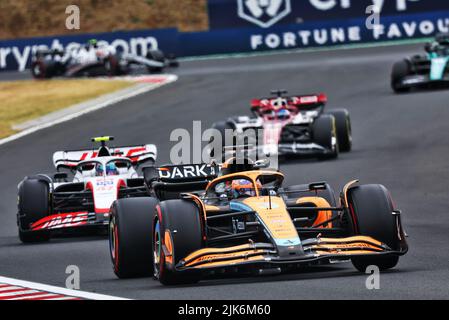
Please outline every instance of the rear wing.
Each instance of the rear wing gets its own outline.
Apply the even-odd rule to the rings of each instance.
[[[32,53],[33,55],[33,57],[37,57],[37,58],[41,57],[52,56],[52,57],[59,56],[63,57],[66,53],[64,51],[56,49],[38,49]]]
[[[287,100],[287,107],[306,108],[312,108],[324,107],[328,100],[326,95],[323,93],[318,94],[302,95],[291,96],[283,98]],[[277,101],[280,98],[269,97],[271,98],[256,99],[252,100],[251,105],[252,110],[262,109],[273,108],[273,102]]]
[[[79,162],[105,156],[109,156],[124,157],[130,159],[134,166],[150,161],[155,162],[157,157],[157,147],[151,143],[147,145],[137,146],[115,147],[113,148],[105,147],[95,150],[60,151],[54,153],[53,158],[53,163],[56,169],[65,168],[71,169],[77,166]]]
[[[166,199],[179,198],[181,193],[200,191],[204,190],[212,179],[217,178],[220,172],[220,166],[211,164],[192,164],[188,165],[168,165],[160,167],[149,166],[143,168],[145,182],[149,189],[160,199]]]
[[[449,33],[438,33],[435,37],[435,41],[441,44],[442,43],[448,43],[449,41]]]

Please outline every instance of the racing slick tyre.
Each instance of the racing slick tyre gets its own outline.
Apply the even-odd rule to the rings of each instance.
[[[165,56],[163,52],[159,50],[149,50],[149,51],[147,54],[147,59],[152,60],[163,63],[165,63]],[[149,67],[147,68],[149,73],[158,73],[163,71],[164,67]]]
[[[388,245],[393,250],[400,250],[400,240],[398,237],[398,231],[397,220],[393,213],[393,205],[388,191],[383,185],[363,185],[352,188],[348,191],[348,199],[350,211],[352,219],[353,233],[357,235],[369,236]],[[377,265],[381,271],[392,268],[398,264],[399,256],[380,256],[353,258],[352,262],[354,266],[359,272],[365,272],[367,267],[371,265]]]
[[[49,66],[46,62],[45,60],[39,59],[37,60],[32,62],[31,69],[32,76],[36,79],[47,79],[51,77],[49,70]]]
[[[333,159],[337,158],[339,153],[338,144],[338,140],[336,130],[336,123],[335,118],[331,115],[322,115],[321,117],[317,118],[313,124],[313,141],[317,144],[325,148],[327,152],[319,156],[320,159]]]
[[[50,240],[50,230],[31,231],[31,225],[48,216],[50,211],[49,197],[50,199],[49,185],[44,181],[36,179],[26,179],[21,184],[19,188],[18,207],[18,228],[20,240],[24,243],[29,243],[44,242]]]
[[[334,116],[336,125],[336,130],[338,143],[340,152],[347,152],[351,151],[352,147],[352,129],[350,117],[349,112],[345,109],[336,109],[338,110],[333,110],[327,113]]]
[[[199,274],[192,271],[183,271],[188,273],[179,272],[175,270],[175,266],[184,258],[195,251],[202,248],[202,224],[199,210],[195,203],[187,200],[169,200],[162,202],[155,213],[153,221],[153,228],[154,276],[164,285],[190,284],[198,282],[200,279]],[[170,256],[165,255],[170,252]]]
[[[131,198],[118,200],[112,205],[111,212],[111,217],[109,227],[109,241],[110,253],[113,265],[114,273],[120,278],[130,278],[147,277],[153,275],[152,234],[152,223],[153,213],[159,202],[154,198],[145,198]]]
[[[107,76],[111,77],[116,76],[118,76],[122,74],[121,69],[120,71],[119,61],[118,57],[117,57],[113,55],[109,55],[104,62],[104,66]]]
[[[168,56],[167,54],[168,63],[169,67],[176,68],[180,66],[180,64],[175,55],[173,54],[169,54]]]
[[[406,60],[401,60],[403,61],[396,62],[393,67],[391,77],[391,85],[394,92],[398,93],[402,93],[410,91],[411,87],[404,87],[400,86],[400,81],[411,73],[411,67],[410,63]]]

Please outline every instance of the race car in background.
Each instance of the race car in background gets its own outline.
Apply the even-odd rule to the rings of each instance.
[[[419,88],[435,86],[436,85],[449,84],[449,33],[441,33],[436,36],[435,40],[431,43],[426,44],[425,49],[427,53],[420,55],[415,55],[398,62],[394,64],[391,76],[391,84],[392,88],[396,93],[407,92],[414,88]]]
[[[99,137],[92,140],[101,143],[101,148],[91,150],[69,151],[60,151],[53,154],[53,162],[57,172],[53,175],[40,174],[27,177],[18,185],[18,209],[17,220],[20,240],[25,243],[48,241],[53,233],[66,234],[78,230],[90,230],[106,232],[109,221],[109,212],[111,205],[116,199],[123,198],[145,196],[146,192],[143,177],[136,172],[137,167],[145,163],[154,164],[157,156],[157,150],[155,145],[147,145],[109,148],[105,142],[113,140],[113,137]],[[66,169],[74,175],[72,181],[68,181],[68,173],[61,171]]]
[[[245,144],[259,146],[264,154],[286,156],[290,155],[303,156],[315,156],[319,158],[337,158],[340,152],[349,152],[352,147],[352,132],[349,112],[345,109],[337,109],[324,112],[328,97],[324,94],[285,96],[288,92],[284,90],[271,91],[274,97],[253,100],[251,106],[252,116],[243,116],[233,117],[226,120],[214,123],[212,127],[218,130],[225,138],[225,130],[235,130],[236,135],[242,134],[247,130],[263,129],[263,138],[256,134],[256,141],[245,141]]]
[[[109,237],[111,257],[115,274],[120,278],[153,276],[165,285],[173,285],[197,282],[209,275],[241,274],[266,275],[298,270],[302,266],[308,266],[351,261],[357,270],[364,272],[369,265],[377,265],[382,271],[397,266],[400,256],[408,251],[406,235],[402,226],[400,211],[395,210],[388,190],[382,185],[358,185],[356,181],[349,182],[342,190],[340,198],[336,199],[332,188],[326,182],[321,182],[283,187],[284,175],[280,172],[266,169],[267,164],[258,162],[237,163],[231,159],[219,168],[212,165],[191,165],[154,167],[144,171],[145,181],[150,192],[149,197],[117,200],[112,206]]]
[[[154,73],[161,72],[167,67],[177,67],[179,64],[175,58],[166,56],[161,50],[149,50],[145,57],[133,54],[119,52],[111,46],[106,45],[102,45],[95,40],[91,40],[87,45],[81,47],[77,50],[66,51],[54,50],[37,51],[32,58],[31,71],[34,78],[41,79],[47,79],[60,76],[65,77],[83,77],[106,76],[117,76],[129,74],[135,66],[141,66],[146,67],[149,73]]]

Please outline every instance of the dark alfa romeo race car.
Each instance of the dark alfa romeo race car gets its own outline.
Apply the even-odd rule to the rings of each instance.
[[[46,79],[59,76],[70,77],[119,76],[129,74],[135,66],[141,66],[146,67],[149,73],[161,72],[167,67],[176,67],[179,65],[177,61],[174,57],[167,57],[161,50],[149,50],[145,57],[133,54],[119,52],[110,46],[98,44],[96,40],[91,40],[86,46],[82,46],[78,50],[64,51],[55,50],[37,51],[32,58],[31,71],[34,78],[41,79]]]
[[[407,92],[414,88],[418,88],[429,87],[439,85],[445,85],[449,84],[449,33],[445,33],[443,34],[438,34],[433,42],[426,45],[425,49],[427,53],[423,55],[415,55],[398,62],[394,64],[391,76],[391,85],[393,90],[398,93],[403,92]]]
[[[20,240],[25,243],[48,241],[53,233],[62,234],[90,230],[107,232],[111,204],[117,199],[131,197],[146,196],[143,177],[138,175],[136,167],[144,163],[154,163],[157,156],[156,146],[150,145],[108,148],[105,143],[113,137],[93,138],[93,142],[100,142],[102,146],[98,149],[73,151],[59,151],[54,154],[53,161],[57,173],[53,175],[38,174],[34,176],[26,177],[18,186],[18,209],[17,220]],[[65,169],[73,173],[73,180],[69,182],[67,173],[60,171]]]
[[[264,135],[256,134],[256,141],[246,141],[243,143],[258,146],[258,152],[268,155],[280,155],[315,156],[321,158],[336,158],[340,152],[349,152],[352,147],[352,138],[351,123],[349,113],[346,109],[337,109],[323,112],[327,101],[327,96],[323,94],[284,96],[288,92],[284,90],[271,91],[274,97],[253,100],[251,106],[252,116],[233,117],[216,123],[212,126],[221,133],[224,138],[227,130],[233,130],[237,136],[242,135],[249,130],[256,131],[262,129]]]
[[[283,187],[284,176],[280,172],[268,170],[260,162],[240,164],[231,161],[224,164],[222,168],[209,165],[196,165],[153,167],[143,171],[150,196],[141,198],[123,199],[114,202],[111,212],[110,233],[110,249],[114,271],[119,278],[154,276],[164,285],[197,282],[206,276],[239,273],[261,275],[276,274],[304,266],[351,261],[358,271],[365,272],[368,265],[376,265],[382,270],[393,268],[397,265],[400,256],[407,252],[406,235],[401,223],[401,212],[395,209],[387,189],[381,185],[358,185],[356,181],[349,182],[342,190],[339,200],[335,198],[333,189],[326,183],[322,182]]]

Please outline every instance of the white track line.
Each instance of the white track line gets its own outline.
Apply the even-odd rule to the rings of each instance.
[[[16,134],[0,140],[0,146],[41,130],[79,117],[88,113],[99,110],[144,93],[155,90],[170,83],[177,81],[178,77],[175,75],[166,75],[167,80],[164,82],[154,84],[142,83],[136,85],[130,88],[106,95],[111,97],[101,102],[92,104],[93,105],[73,113],[71,113],[48,122],[42,123],[27,129]],[[90,102],[102,99],[102,97],[94,99]],[[134,90],[128,90],[134,88]],[[89,101],[83,103],[88,103]]]
[[[8,299],[7,300],[13,299],[16,300],[39,299],[47,300],[71,300],[79,298],[93,300],[128,300],[128,299],[112,296],[93,293],[69,289],[32,282],[3,277],[0,277],[0,284],[2,291],[0,294],[0,300]],[[14,297],[16,296],[22,296],[20,297]]]

